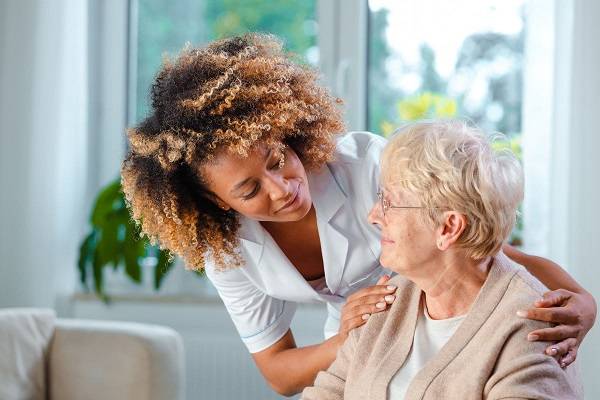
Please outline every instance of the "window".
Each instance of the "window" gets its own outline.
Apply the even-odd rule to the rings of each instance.
[[[163,53],[174,55],[189,42],[193,45],[199,45],[217,39],[251,31],[266,32],[276,34],[284,40],[286,49],[299,55],[309,63],[315,65],[319,62],[315,1],[297,0],[262,1],[258,0],[240,2],[233,0],[210,1],[185,0],[174,2],[166,2],[162,0],[137,0],[137,13],[132,14],[135,40],[136,61],[134,69],[136,86],[135,92],[129,94],[135,96],[135,121],[141,120],[148,111],[148,92],[154,76],[160,66]]]
[[[406,0],[369,0],[368,103],[368,129],[387,136],[403,123],[424,118],[445,117],[457,117],[469,119],[487,132],[499,131],[507,135],[505,144],[521,157],[520,139],[522,130],[522,108],[525,10],[525,0],[499,0],[442,2],[431,0],[412,1]],[[512,235],[513,244],[521,244],[521,220]]]

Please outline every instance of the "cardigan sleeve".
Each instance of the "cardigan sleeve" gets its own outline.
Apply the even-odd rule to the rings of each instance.
[[[350,333],[347,339],[338,352],[336,359],[326,371],[320,371],[315,379],[314,386],[305,388],[302,394],[301,400],[343,400],[347,376],[351,361],[355,352],[357,339],[356,336],[357,329],[353,329]]]
[[[583,397],[573,378],[576,366],[572,365],[563,370],[559,366],[557,360],[540,352],[539,354],[525,354],[496,369],[488,381],[486,389],[487,395],[483,396],[487,400],[525,399],[572,400],[582,399]]]

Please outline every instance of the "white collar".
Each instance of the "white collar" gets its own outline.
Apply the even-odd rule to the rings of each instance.
[[[329,165],[325,164],[322,168],[317,171],[307,174],[309,187],[314,207],[317,214],[317,221],[320,237],[327,285],[334,294],[338,290],[342,277],[348,250],[348,240],[337,227],[336,220],[340,215],[340,211],[347,202],[347,197],[330,169]],[[238,231],[238,236],[254,266],[259,266],[263,256],[266,242],[273,240],[259,222],[245,217],[240,217],[240,227]],[[260,266],[260,274],[269,273],[269,269],[279,269],[289,267],[285,265],[265,265]],[[307,289],[314,293],[314,291],[295,268],[290,263],[289,265],[303,282]]]

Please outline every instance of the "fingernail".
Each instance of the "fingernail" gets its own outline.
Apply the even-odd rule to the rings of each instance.
[[[395,300],[395,296],[391,295],[386,295],[384,298],[386,302],[390,304]]]
[[[550,355],[554,356],[555,355],[556,355],[558,351],[557,348],[553,347],[549,350]]]
[[[381,302],[376,304],[376,308],[382,309],[385,308],[386,304],[385,302]]]
[[[370,315],[371,314],[363,314],[362,317],[363,320],[365,320],[369,319]]]
[[[566,367],[566,363],[565,362],[561,362],[561,364],[560,362],[561,368],[565,368]]]
[[[517,316],[521,317],[525,317],[527,316],[527,312],[525,311],[520,310],[516,312]]]
[[[527,336],[527,339],[530,341],[536,341],[540,338],[539,337],[538,335],[531,334]]]
[[[387,288],[387,290],[392,291],[396,289],[397,287],[392,285],[388,285]]]

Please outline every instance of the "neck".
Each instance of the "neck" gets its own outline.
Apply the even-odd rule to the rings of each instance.
[[[284,235],[290,232],[300,232],[308,228],[316,227],[316,212],[314,206],[312,206],[308,213],[301,219],[296,221],[283,222],[265,221],[261,221],[260,223],[266,231],[267,230],[273,237],[277,237],[280,235]]]
[[[429,314],[434,319],[444,319],[466,314],[475,300],[488,275],[489,267],[492,261],[490,257],[483,260],[475,260],[471,259],[451,250],[447,250],[443,255],[419,270],[418,276],[409,277],[425,294],[425,300]]]

